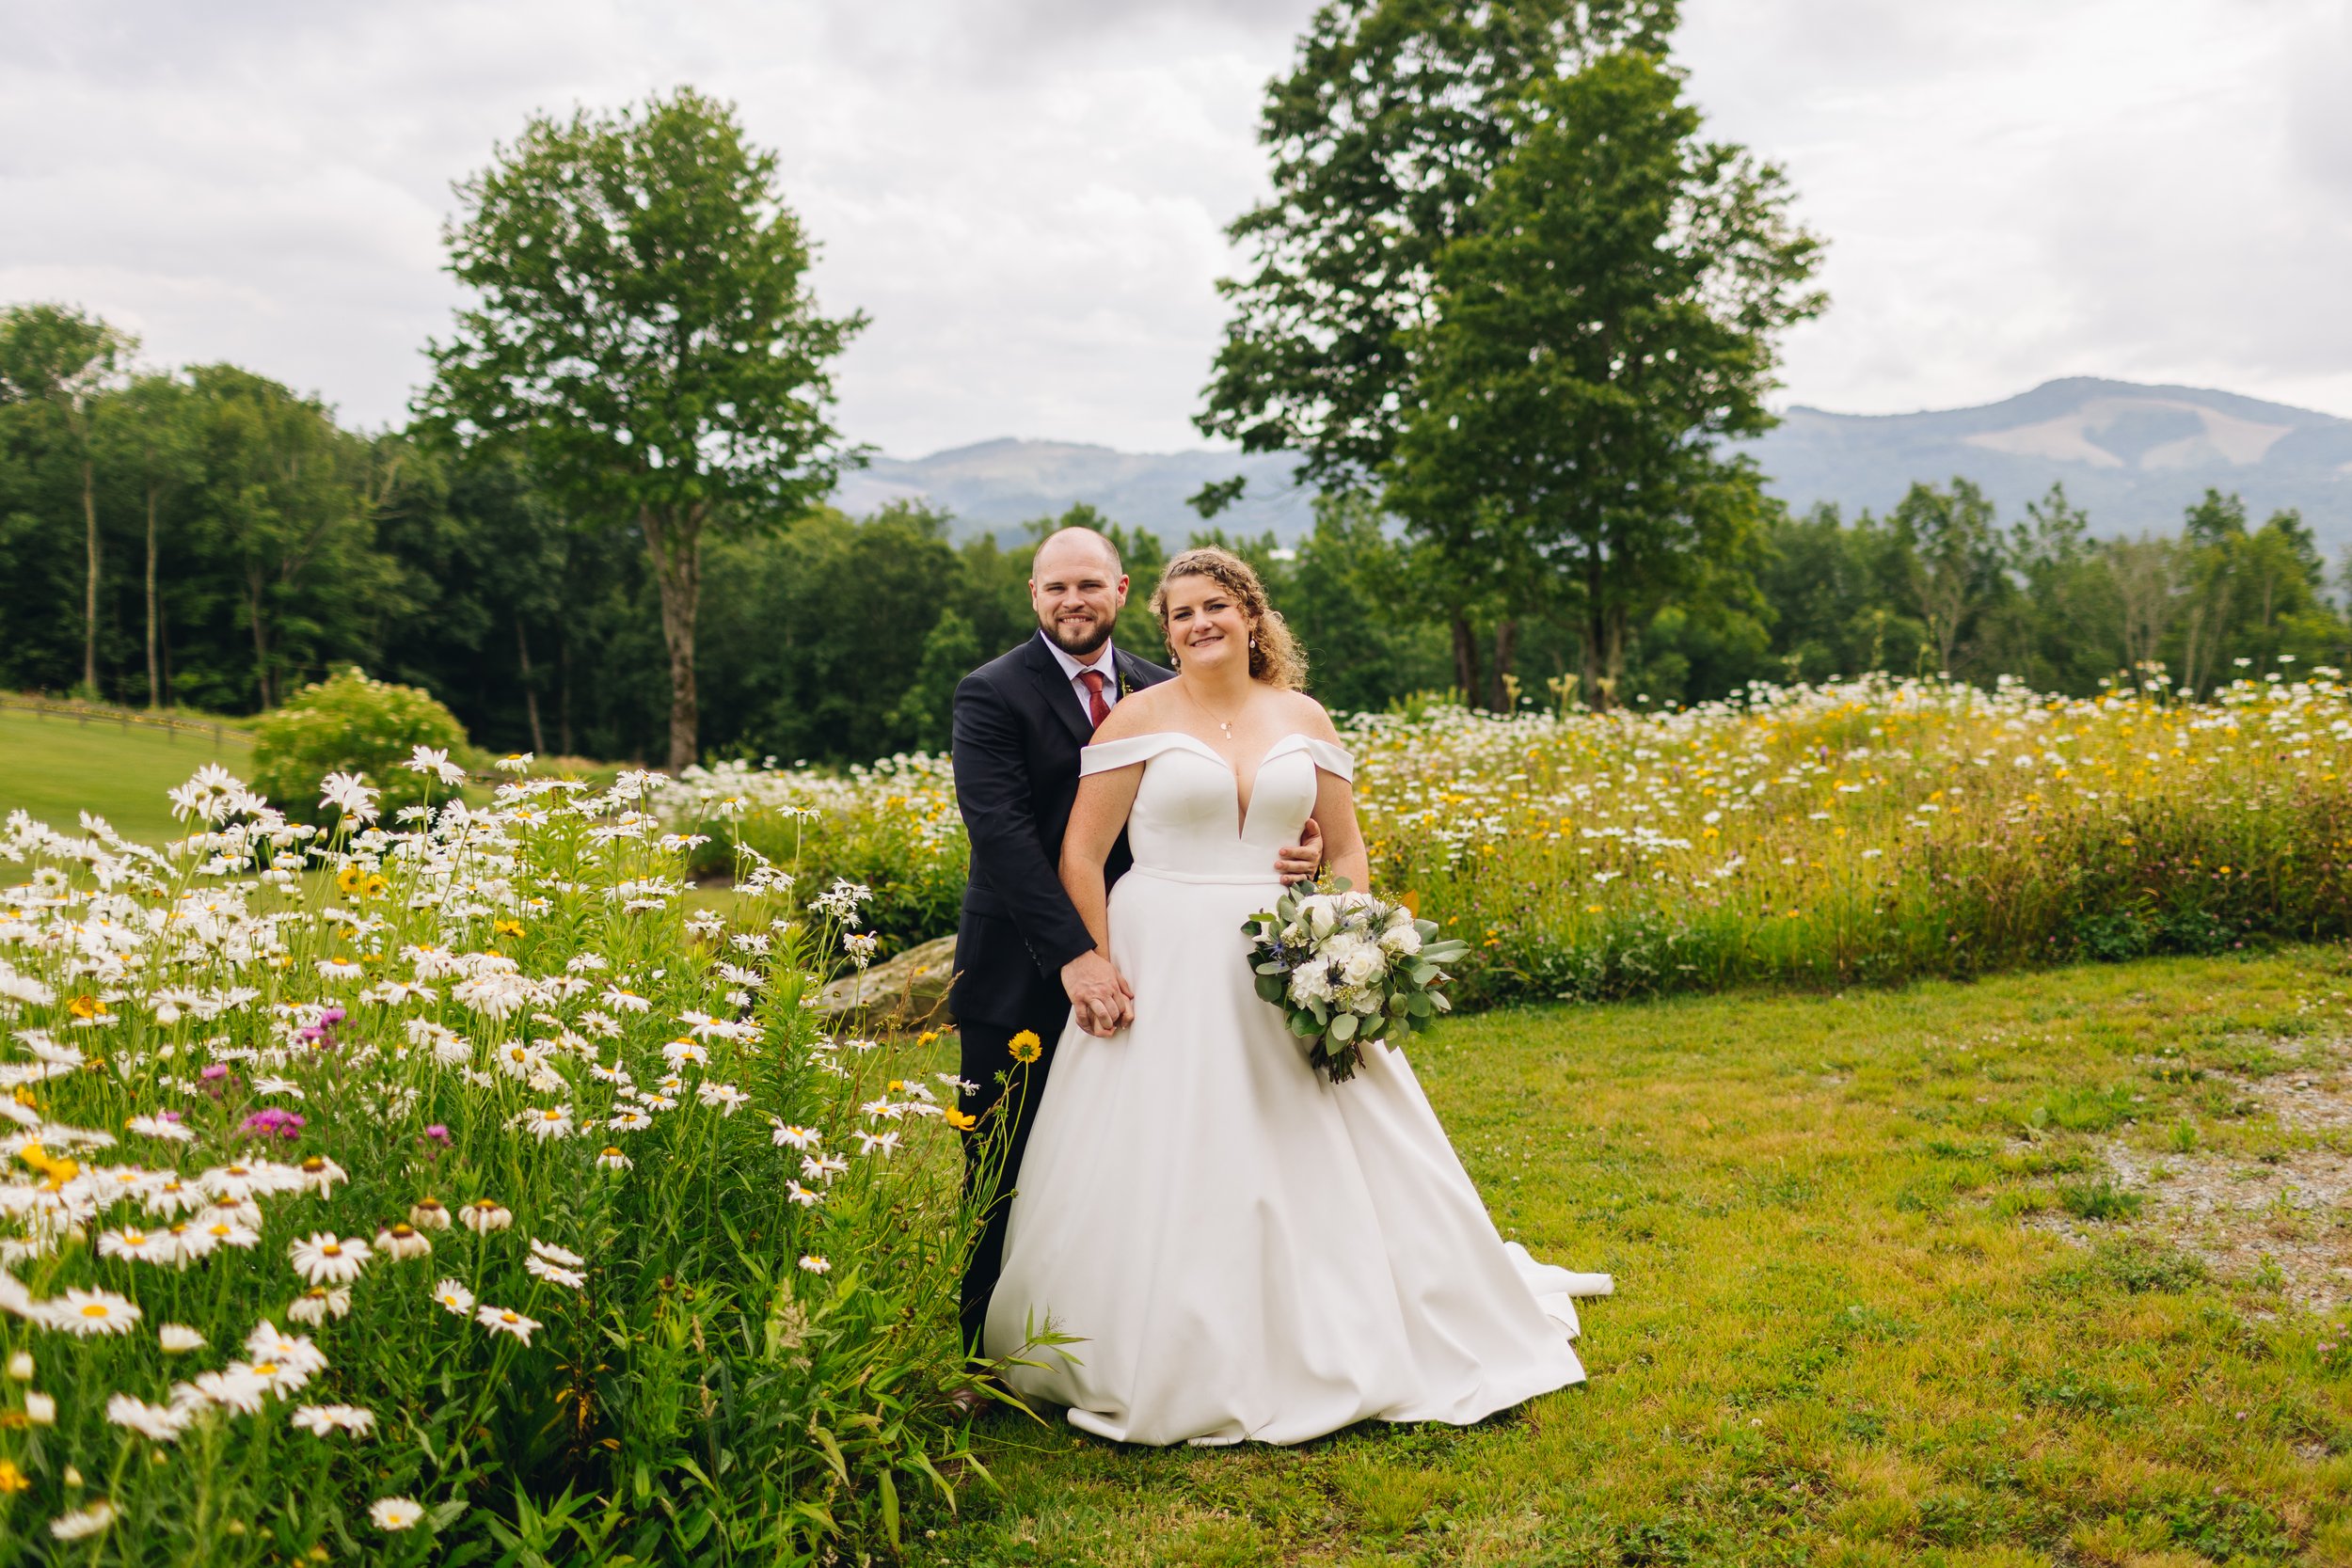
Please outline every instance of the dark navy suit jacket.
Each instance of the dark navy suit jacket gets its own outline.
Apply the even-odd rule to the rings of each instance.
[[[951,1008],[957,1017],[1056,1034],[1069,1008],[1059,971],[1095,943],[1058,879],[1058,859],[1079,781],[1079,753],[1091,738],[1092,724],[1070,680],[1041,633],[963,678],[955,693],[952,727],[952,768],[971,847],[971,866],[961,913]],[[1172,672],[1115,647],[1114,660],[1122,695],[1173,677]],[[1123,832],[1105,863],[1106,883],[1117,879],[1131,863]]]

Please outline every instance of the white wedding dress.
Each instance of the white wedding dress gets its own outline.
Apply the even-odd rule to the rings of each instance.
[[[1135,863],[1109,897],[1110,952],[1135,992],[1135,1023],[1105,1041],[1070,1026],[1058,1042],[1009,1212],[1002,1271],[985,1320],[988,1354],[1017,1354],[1032,1322],[1080,1340],[1008,1374],[1023,1397],[1066,1406],[1072,1425],[1110,1439],[1149,1444],[1298,1443],[1368,1418],[1467,1423],[1581,1379],[1571,1295],[1605,1293],[1609,1280],[1544,1266],[1501,1238],[1401,1052],[1375,1046],[1352,1081],[1333,1085],[1314,1072],[1277,1008],[1255,994],[1241,927],[1279,897],[1275,848],[1295,842],[1317,795],[1316,768],[1350,778],[1353,762],[1342,748],[1293,734],[1264,754],[1242,821],[1233,773],[1214,750],[1189,735],[1164,733],[1094,745],[1083,752],[1082,772],[1145,766],[1127,828]]]

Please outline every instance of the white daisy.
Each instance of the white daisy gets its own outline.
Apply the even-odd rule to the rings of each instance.
[[[437,1198],[428,1196],[418,1200],[409,1212],[409,1223],[420,1230],[448,1229],[452,1223],[450,1212]]]
[[[732,1085],[717,1084],[706,1081],[698,1086],[698,1096],[703,1105],[720,1107],[723,1116],[732,1116],[739,1108],[750,1102],[751,1097]]]
[[[410,1498],[393,1497],[377,1499],[371,1507],[369,1513],[371,1521],[380,1529],[388,1531],[404,1531],[415,1526],[422,1517],[424,1512],[421,1504]]]
[[[371,1410],[347,1404],[301,1405],[290,1413],[290,1424],[324,1439],[340,1430],[359,1436],[368,1435],[374,1429],[375,1418]]]
[[[326,1358],[310,1337],[288,1335],[264,1319],[247,1335],[245,1345],[247,1354],[259,1362],[267,1361],[296,1369],[305,1376],[326,1368]]]
[[[190,1327],[177,1323],[166,1323],[159,1326],[157,1333],[160,1347],[166,1354],[183,1354],[204,1348],[206,1341],[201,1334]]]
[[[368,1243],[357,1237],[339,1239],[330,1232],[322,1231],[290,1243],[289,1258],[296,1271],[310,1284],[343,1284],[357,1278],[370,1259]]]
[[[406,1222],[397,1222],[380,1230],[373,1243],[376,1250],[397,1260],[430,1256],[433,1243],[418,1228]]]
[[[339,1319],[348,1315],[353,1301],[350,1287],[313,1286],[290,1304],[286,1310],[290,1320],[312,1325],[322,1324],[330,1317]]]
[[[617,1147],[608,1145],[597,1156],[596,1164],[603,1169],[624,1171],[631,1168],[634,1162]]]
[[[175,1239],[169,1231],[148,1231],[126,1226],[122,1228],[102,1232],[98,1239],[98,1251],[102,1258],[118,1258],[154,1264],[167,1264],[178,1260],[179,1251]]]
[[[529,1243],[530,1252],[549,1262],[569,1268],[584,1267],[584,1258],[560,1245],[533,1238]]]
[[[128,1333],[141,1317],[141,1309],[130,1300],[109,1291],[72,1289],[46,1304],[42,1318],[47,1325],[80,1338]]]
[[[193,1382],[194,1390],[211,1403],[241,1414],[251,1415],[259,1413],[271,1386],[268,1380],[255,1374],[249,1367],[234,1363],[226,1369],[199,1374]]]
[[[50,1531],[54,1538],[62,1541],[81,1540],[103,1531],[113,1523],[117,1515],[114,1506],[106,1499],[99,1499],[80,1509],[59,1515],[50,1522]]]
[[[560,1104],[555,1106],[536,1108],[518,1114],[515,1124],[542,1141],[568,1136],[577,1131],[571,1105]]]
[[[511,1309],[484,1304],[475,1310],[475,1321],[492,1332],[509,1334],[528,1346],[532,1333],[541,1326],[539,1322]]]
[[[457,1214],[461,1222],[479,1234],[509,1228],[513,1222],[512,1212],[497,1202],[490,1200],[478,1200],[462,1206]]]
[[[830,1261],[822,1256],[811,1254],[801,1257],[798,1261],[799,1267],[807,1272],[821,1275],[829,1273],[832,1268]]]
[[[462,1317],[471,1313],[476,1298],[460,1281],[445,1277],[435,1286],[433,1293],[435,1300],[452,1314]]]
[[[575,1290],[584,1287],[586,1275],[583,1272],[561,1267],[536,1256],[526,1258],[524,1265],[527,1273],[545,1281]]]
[[[174,1442],[193,1418],[193,1411],[178,1405],[151,1405],[131,1396],[118,1393],[109,1398],[105,1414],[108,1421],[158,1442]]]

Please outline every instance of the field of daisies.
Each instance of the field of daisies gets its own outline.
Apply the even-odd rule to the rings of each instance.
[[[1619,998],[1758,984],[1826,987],[1979,974],[2024,966],[2230,950],[2258,942],[2352,936],[2352,698],[2337,670],[2282,666],[2262,678],[2249,673],[2208,701],[2187,701],[2156,672],[2086,699],[1887,676],[1814,686],[1754,688],[1735,700],[1671,711],[1496,715],[1438,705],[1342,721],[1359,764],[1357,793],[1377,884],[1472,945],[1457,993],[1464,1002]],[[781,855],[800,851],[871,888],[873,924],[892,947],[951,932],[967,854],[946,758],[901,756],[844,775],[733,767],[691,771],[676,809]]]
[[[524,758],[486,801],[441,754],[411,759],[444,796],[385,823],[366,781],[328,777],[313,825],[292,819],[215,768],[173,795],[189,837],[162,850],[127,841],[90,816],[62,831],[14,815],[0,836],[0,1103],[8,1167],[0,1184],[0,1560],[208,1563],[584,1559],[795,1561],[896,1534],[909,1487],[944,1495],[959,1473],[952,1289],[964,1230],[956,1190],[954,1085],[894,1065],[894,1048],[823,1029],[804,1003],[857,934],[859,889],[814,884],[744,848],[723,915],[691,908],[685,871],[704,842],[664,822],[658,776],[626,773],[606,789],[529,776]]]

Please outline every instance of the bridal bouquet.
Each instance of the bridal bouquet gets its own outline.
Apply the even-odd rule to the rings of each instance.
[[[1305,1041],[1311,1064],[1334,1083],[1349,1080],[1362,1061],[1364,1041],[1398,1039],[1451,1006],[1441,989],[1449,977],[1441,965],[1460,958],[1469,948],[1459,941],[1438,941],[1436,922],[1416,919],[1411,909],[1351,890],[1343,878],[1323,885],[1305,880],[1292,886],[1272,911],[1254,915],[1243,926],[1259,996],[1283,1009],[1289,1029]]]

